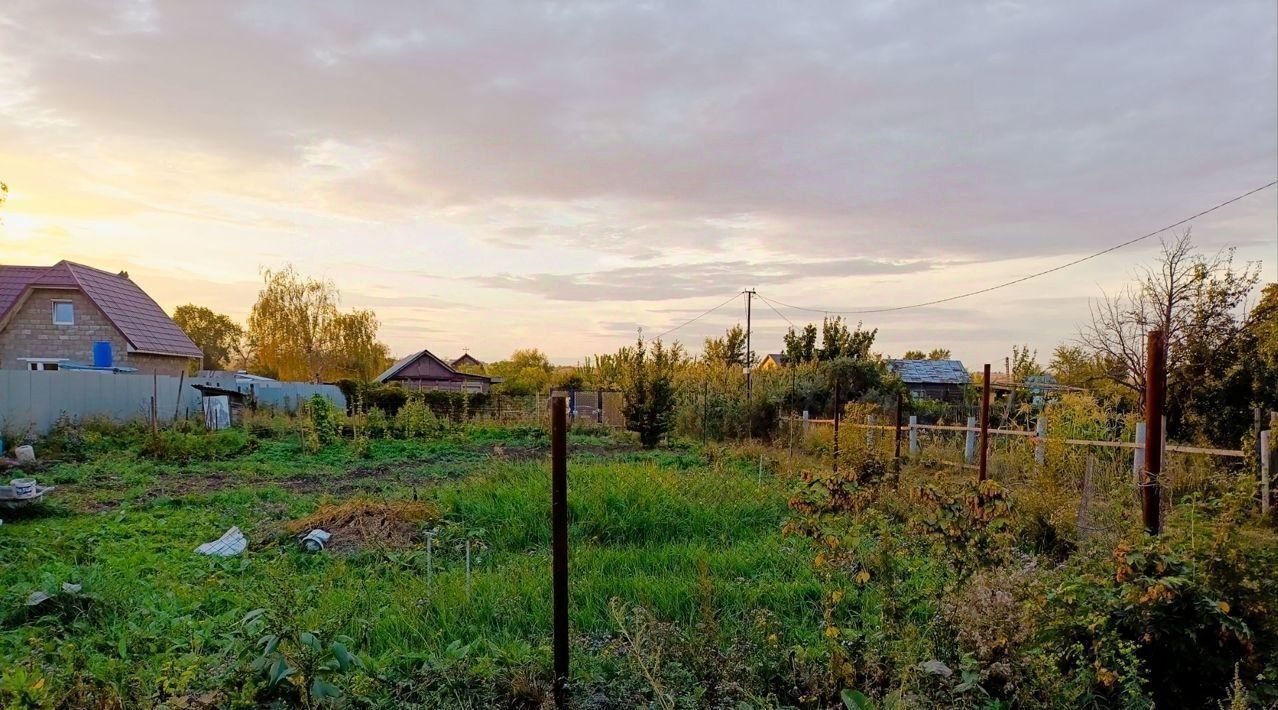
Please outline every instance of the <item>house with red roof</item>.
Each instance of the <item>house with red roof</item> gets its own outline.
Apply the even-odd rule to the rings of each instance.
[[[152,298],[124,273],[113,273],[65,260],[51,266],[0,266],[0,369],[42,371],[89,368],[130,368],[145,373],[177,375],[200,361],[201,351]]]

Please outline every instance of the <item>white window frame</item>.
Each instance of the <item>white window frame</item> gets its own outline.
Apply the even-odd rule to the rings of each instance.
[[[52,302],[52,320],[54,325],[75,325],[74,306],[72,301],[68,299],[54,299]],[[58,310],[58,305],[64,303],[71,307],[71,319],[68,321],[59,321],[57,316]]]
[[[69,362],[69,358],[17,358],[21,361],[26,362],[28,371],[55,371],[61,369],[61,363]],[[48,365],[54,365],[55,367],[49,369]]]

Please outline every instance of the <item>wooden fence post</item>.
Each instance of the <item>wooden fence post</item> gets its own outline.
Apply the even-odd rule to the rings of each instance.
[[[911,457],[915,457],[919,455],[920,451],[918,431],[918,419],[916,415],[909,416],[909,453]]]
[[[1145,402],[1146,435],[1145,462],[1141,483],[1142,517],[1146,533],[1157,536],[1161,533],[1160,486],[1160,477],[1162,470],[1164,440],[1163,417],[1165,398],[1166,371],[1165,362],[1166,353],[1163,331],[1151,330],[1147,339],[1147,362]]]
[[[551,479],[553,621],[553,664],[554,668],[553,697],[557,708],[567,708],[567,686],[569,674],[568,552],[567,453],[567,407],[564,397],[553,397],[552,402],[552,456]]]
[[[875,444],[876,434],[875,426],[877,422],[877,419],[875,415],[865,415],[866,431],[866,443],[867,449],[873,450]]]

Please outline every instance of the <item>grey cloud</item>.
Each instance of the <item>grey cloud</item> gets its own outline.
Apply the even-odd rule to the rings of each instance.
[[[657,301],[675,298],[728,294],[747,286],[785,284],[804,279],[838,276],[894,275],[920,272],[932,267],[930,262],[897,263],[860,259],[805,262],[754,263],[741,261],[689,264],[623,267],[595,272],[566,274],[541,273],[528,275],[502,274],[472,279],[482,285],[526,292],[557,300],[572,301]]]
[[[333,204],[383,215],[532,200],[598,209],[597,227],[565,229],[546,214],[524,235],[497,227],[497,243],[520,244],[540,238],[649,258],[663,245],[714,250],[726,235],[713,221],[756,216],[765,247],[806,256],[966,256],[1057,253],[1114,241],[1266,180],[1278,171],[1275,5],[1269,0],[1206,4],[1195,2],[901,2],[888,4],[636,3],[617,1],[579,5],[519,3],[380,3],[374,13],[357,2],[130,5],[18,2],[0,10],[0,57],[18,69],[26,103],[9,111],[52,112],[87,129],[214,151],[250,166],[302,164],[306,146],[331,138],[372,152],[375,168],[367,175],[332,178]]]

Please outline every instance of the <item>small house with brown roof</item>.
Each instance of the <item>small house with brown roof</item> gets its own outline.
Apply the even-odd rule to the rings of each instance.
[[[449,365],[454,369],[459,370],[464,367],[475,369],[482,371],[486,368],[486,364],[468,353],[464,353],[463,355],[453,360]]]
[[[401,359],[376,378],[379,383],[398,382],[411,389],[466,392],[489,394],[493,379],[486,376],[461,372],[427,350],[422,350]]]
[[[200,363],[201,351],[161,307],[124,273],[113,273],[65,260],[51,266],[0,266],[0,369],[49,371],[75,367],[124,368],[175,376],[187,370],[190,363]]]

